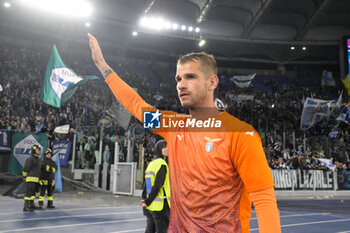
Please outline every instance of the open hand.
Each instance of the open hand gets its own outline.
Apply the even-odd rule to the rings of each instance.
[[[110,68],[109,67],[105,61],[101,49],[97,40],[92,34],[88,33],[89,41],[89,45],[91,50],[92,56],[92,58],[96,66],[100,71],[102,74],[106,69]]]

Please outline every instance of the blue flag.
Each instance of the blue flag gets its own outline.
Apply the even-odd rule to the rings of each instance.
[[[97,79],[99,78],[95,76],[91,76],[81,77],[77,75],[70,69],[65,65],[61,58],[55,45],[54,44],[49,60],[46,70],[42,88],[40,98],[42,101],[50,105],[58,108],[66,102],[73,94],[77,87],[83,84],[89,80]]]
[[[62,192],[62,181],[60,167],[60,162],[59,155],[58,153],[56,154],[52,157],[52,160],[56,163],[57,167],[57,170],[55,174],[55,191],[60,192]]]

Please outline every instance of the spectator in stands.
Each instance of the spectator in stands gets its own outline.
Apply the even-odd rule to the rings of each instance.
[[[34,133],[35,131],[36,134],[42,132],[43,128],[44,130],[44,125],[43,120],[44,122],[43,118],[40,118],[40,119],[36,121],[35,129]]]
[[[0,119],[0,129],[5,129],[3,130],[7,129],[6,123],[6,119],[5,118],[1,118],[3,119]]]
[[[139,149],[140,143],[139,145],[139,140],[137,140],[139,139],[135,140],[133,148],[133,162],[136,162],[137,163],[137,167],[139,167]],[[165,160],[168,164],[167,160],[167,156]]]
[[[99,147],[100,143],[100,135],[99,133],[95,133],[95,135],[92,146],[93,156],[94,154],[94,160],[96,164],[99,164],[100,162],[100,157],[99,159],[100,152],[99,154],[100,145]]]
[[[86,168],[90,169],[93,168],[93,159],[94,157],[91,149],[92,149],[91,147],[92,141],[90,137],[89,138],[88,136],[87,141],[84,146],[84,159],[86,162]]]
[[[85,147],[84,140],[82,137],[77,143],[76,147],[77,149],[77,162],[75,168],[81,169],[79,168],[85,168],[85,162],[86,164],[85,160],[84,151],[85,153],[84,149]]]
[[[292,165],[293,169],[297,169],[300,168],[299,161],[299,155],[297,154],[293,154],[295,155],[291,157],[292,161]]]
[[[62,109],[62,111],[59,115],[59,125],[64,125],[68,124],[68,116],[65,109]]]
[[[290,149],[289,148],[285,148],[284,150],[283,148],[282,155],[283,153],[283,158],[286,160],[290,159]]]
[[[313,152],[310,163],[311,169],[318,169],[318,165],[319,163],[318,159],[315,157],[318,156],[314,153]]]
[[[21,127],[21,132],[26,133],[31,131],[31,128],[29,124],[28,125],[27,116],[26,118],[22,118]]]
[[[103,140],[103,162],[110,163],[110,159],[111,145],[110,135],[108,133],[105,138]]]

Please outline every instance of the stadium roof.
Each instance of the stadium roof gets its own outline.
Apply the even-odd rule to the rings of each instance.
[[[90,31],[96,34],[98,38],[120,46],[125,54],[141,54],[139,50],[144,51],[144,56],[155,54],[165,57],[176,57],[180,54],[203,49],[197,46],[200,36],[207,40],[205,50],[223,58],[234,61],[274,64],[335,64],[339,62],[338,47],[341,37],[345,35],[350,35],[350,0],[344,0],[117,0],[106,0],[102,1],[92,0],[91,2],[94,7],[94,14],[89,20],[91,24]],[[179,25],[190,25],[194,27],[200,27],[200,35],[161,31],[150,31],[140,27],[139,22],[142,16],[155,16],[178,22]],[[8,31],[21,29],[29,31],[25,26],[21,26],[18,22],[27,23],[26,17],[30,17],[30,13],[21,11],[22,21],[15,15],[19,13],[3,14],[7,9],[0,9],[0,30],[4,29]],[[50,26],[49,34],[68,28],[64,26],[59,27],[59,19],[54,23],[48,24],[46,18],[42,19],[36,16],[37,23],[45,21],[47,26],[39,26],[41,34]],[[85,34],[86,29],[77,30],[73,29],[76,35]],[[131,33],[134,29],[140,33],[137,37],[132,38]],[[79,35],[73,38],[79,40]],[[294,51],[290,48],[294,46]],[[305,46],[305,51],[301,48]],[[137,48],[138,52],[133,51]],[[57,35],[62,36],[59,32]]]

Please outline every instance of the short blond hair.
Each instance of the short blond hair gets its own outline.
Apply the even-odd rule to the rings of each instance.
[[[191,61],[194,62],[199,62],[203,73],[208,73],[209,76],[213,75],[217,75],[217,66],[216,61],[213,55],[205,53],[206,52],[193,52],[180,57],[177,61],[177,65],[182,64],[184,64]]]

